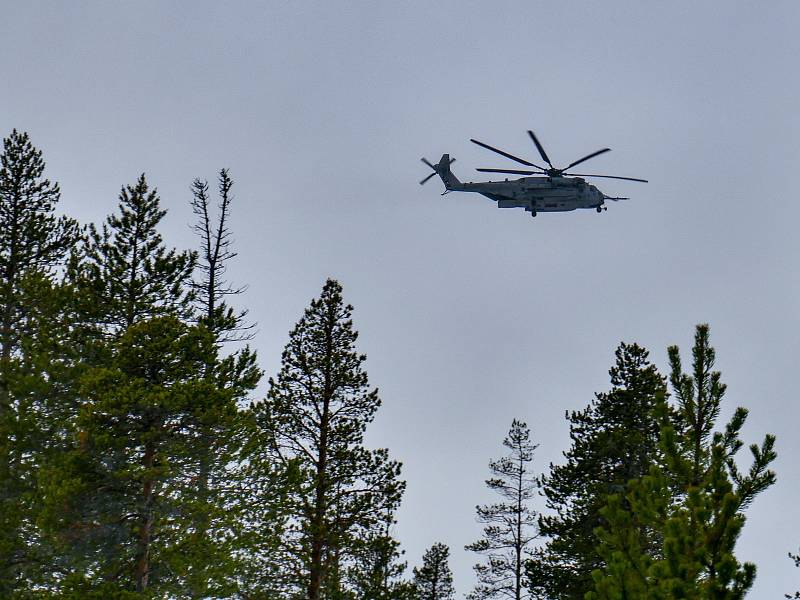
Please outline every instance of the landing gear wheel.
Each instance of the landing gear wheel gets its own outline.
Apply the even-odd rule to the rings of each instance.
[[[537,216],[537,212],[534,210],[535,211],[531,211],[531,215],[532,217],[536,217]]]
[[[602,212],[602,208],[603,207],[600,206],[596,207],[596,209],[597,213],[601,213]]]

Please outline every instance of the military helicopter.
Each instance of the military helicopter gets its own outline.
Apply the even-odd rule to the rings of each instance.
[[[629,198],[607,196],[595,186],[587,183],[583,177],[607,178],[643,182],[648,180],[630,177],[567,173],[570,168],[611,150],[604,148],[587,155],[560,169],[554,167],[545,150],[533,131],[527,130],[543,161],[550,167],[545,168],[475,139],[469,139],[475,144],[535,170],[478,168],[479,172],[525,175],[541,175],[545,177],[525,177],[510,181],[463,183],[451,172],[450,165],[456,160],[447,154],[443,155],[437,164],[433,164],[424,157],[420,160],[434,171],[419,183],[422,185],[435,175],[439,175],[445,186],[445,194],[456,191],[463,192],[476,192],[497,202],[498,208],[523,208],[534,217],[540,212],[564,212],[579,209],[594,209],[599,213],[606,209],[605,200],[619,201]]]

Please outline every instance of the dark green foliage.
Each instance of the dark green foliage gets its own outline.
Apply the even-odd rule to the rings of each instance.
[[[41,561],[47,561],[35,522],[37,509],[35,498],[37,467],[50,444],[47,431],[56,424],[50,418],[60,397],[56,382],[49,379],[54,373],[38,353],[58,345],[47,338],[64,315],[57,301],[59,285],[54,278],[69,249],[78,237],[78,225],[71,219],[55,216],[55,209],[60,197],[59,186],[44,178],[45,165],[41,152],[32,145],[27,134],[14,131],[3,142],[3,151],[0,157],[0,596],[6,597],[37,579]]]
[[[203,328],[188,326],[174,317],[159,317],[133,325],[110,344],[108,364],[89,369],[81,380],[81,395],[86,400],[77,421],[78,443],[49,474],[52,479],[47,500],[48,518],[61,533],[64,543],[82,551],[72,556],[75,573],[86,573],[86,582],[113,583],[119,590],[162,596],[180,591],[180,581],[192,572],[192,525],[197,510],[205,510],[203,503],[196,503],[195,482],[198,462],[193,448],[206,423],[231,419],[236,413],[232,395],[203,377],[203,366],[213,359],[215,349],[212,336]]]
[[[241,344],[232,352],[226,344],[251,339],[245,312],[228,304],[242,290],[226,282],[226,267],[234,257],[229,226],[233,181],[225,168],[219,172],[217,208],[211,206],[208,183],[197,179],[192,186],[200,254],[169,249],[157,231],[165,213],[143,175],[120,193],[118,213],[84,237],[74,220],[54,215],[60,189],[44,177],[44,161],[26,134],[15,131],[4,140],[0,168],[0,597],[15,600],[124,600],[234,598],[266,600],[441,600],[454,598],[448,546],[435,543],[407,582],[403,554],[391,530],[405,484],[387,449],[366,449],[363,436],[381,403],[376,390],[370,388],[350,314],[338,282],[329,280],[293,330],[265,401],[243,408],[261,376],[255,353]],[[741,472],[736,461],[747,411],[739,407],[723,430],[716,427],[724,392],[706,325],[697,327],[691,373],[684,373],[677,347],[669,348],[673,402],[668,402],[665,383],[640,346],[623,344],[617,350],[610,391],[599,395],[584,411],[569,413],[572,447],[540,482],[552,514],[538,520],[547,543],[526,562],[524,589],[520,565],[536,532],[535,513],[527,506],[535,487],[529,468],[534,450],[526,424],[515,420],[504,443],[510,454],[490,463],[489,488],[502,495],[501,502],[476,508],[484,537],[466,547],[487,557],[476,569],[479,584],[469,598],[547,598],[739,600],[752,588],[756,568],[735,558],[735,545],[745,523],[745,508],[773,482],[774,436],[750,447],[753,465]]]
[[[775,482],[775,475],[768,467],[775,457],[773,436],[767,434],[761,446],[751,445],[753,462],[748,474],[741,474],[733,461],[742,444],[738,436],[747,414],[746,410],[738,408],[723,432],[716,432],[715,427],[725,389],[718,372],[713,371],[715,353],[709,342],[709,328],[702,324],[696,330],[692,375],[683,373],[677,348],[670,348],[671,380],[677,402],[672,415],[661,392],[654,412],[661,424],[661,456],[645,476],[630,483],[625,493],[612,496],[602,513],[607,521],[595,531],[601,541],[598,550],[607,565],[594,573],[595,589],[587,598],[604,599],[643,597],[658,599],[741,599],[751,587],[755,576],[755,565],[738,561],[734,555],[735,544],[745,522],[743,511],[757,495]],[[644,545],[637,533],[642,527],[657,532],[660,545],[655,550]]]
[[[414,600],[414,589],[410,582],[403,580],[402,577],[406,570],[407,564],[400,561],[402,554],[399,543],[391,536],[391,528],[395,522],[390,512],[385,518],[382,529],[375,528],[365,533],[364,539],[360,540],[353,554],[353,559],[346,571],[345,580],[352,596],[356,600]]]
[[[268,465],[263,465],[253,479],[245,449],[256,432],[251,414],[240,413],[234,421],[226,419],[205,422],[195,445],[199,468],[196,483],[196,490],[204,509],[195,511],[195,530],[191,546],[193,554],[190,582],[193,597],[207,597],[207,582],[225,578],[241,586],[246,566],[240,561],[230,561],[230,553],[244,557],[252,540],[246,533],[254,519],[251,502],[256,495],[252,488],[261,489],[266,487],[275,500],[281,498],[280,485],[286,478]],[[231,288],[224,279],[228,264],[237,254],[232,251],[229,225],[233,181],[224,168],[219,175],[219,204],[215,218],[208,194],[208,184],[198,179],[192,183],[192,208],[198,220],[194,228],[200,239],[200,249],[197,269],[201,277],[192,283],[198,321],[211,333],[215,344],[220,349],[228,342],[249,339],[250,326],[244,324],[246,311],[235,312],[225,301],[227,297],[242,294],[243,288]],[[256,354],[246,346],[224,357],[217,357],[204,368],[205,376],[223,390],[227,390],[238,404],[258,385],[262,372],[258,367]],[[226,532],[225,543],[220,542],[220,531]]]
[[[526,566],[532,592],[544,597],[556,599],[581,599],[593,587],[591,572],[604,566],[604,559],[596,552],[597,540],[593,532],[602,522],[600,513],[607,495],[624,489],[628,481],[646,474],[650,465],[658,454],[658,438],[659,424],[652,412],[658,394],[666,388],[664,379],[650,362],[647,351],[636,344],[621,343],[615,352],[616,362],[610,370],[611,390],[597,394],[595,400],[584,410],[568,414],[572,446],[564,455],[567,461],[562,465],[551,465],[550,473],[542,478],[542,490],[547,500],[547,505],[556,514],[540,517],[540,533],[550,539]],[[653,544],[653,536],[644,528],[638,531],[644,545]]]
[[[362,366],[367,357],[355,350],[357,336],[351,320],[352,307],[343,303],[341,285],[328,279],[319,299],[315,299],[292,331],[282,357],[282,367],[276,379],[271,379],[268,398],[253,409],[270,441],[268,452],[284,465],[296,464],[304,478],[302,487],[286,510],[292,521],[285,539],[295,564],[286,566],[286,572],[296,574],[292,585],[311,600],[334,597],[342,592],[343,575],[354,559],[354,550],[367,534],[381,529],[386,512],[393,513],[400,500],[405,484],[399,480],[400,464],[389,459],[388,450],[368,450],[363,445],[363,434],[381,404],[376,390],[370,390],[367,375]]]
[[[61,564],[75,590],[106,590],[101,581],[112,581],[120,592],[187,594],[188,598],[214,596],[236,588],[237,563],[234,559],[241,503],[235,479],[224,466],[237,460],[245,426],[235,406],[257,383],[260,373],[249,351],[220,358],[218,336],[204,326],[190,327],[192,254],[167,249],[156,228],[165,214],[144,178],[122,190],[118,214],[109,217],[100,234],[92,228],[86,249],[72,255],[69,274],[78,293],[78,350],[85,372],[75,392],[80,410],[72,419],[72,448],[41,470],[50,477],[42,484],[51,509],[45,522],[60,553]],[[150,375],[131,371],[119,362],[135,351]],[[172,380],[160,380],[161,374],[183,364],[184,371]],[[193,347],[171,346],[187,339]],[[149,495],[153,506],[139,506]]]
[[[455,597],[452,574],[449,565],[449,547],[441,543],[437,543],[427,550],[423,556],[422,566],[413,570],[414,577],[413,582],[417,600],[449,600]]]
[[[503,444],[509,451],[508,455],[488,463],[492,477],[486,481],[487,487],[501,496],[502,502],[476,507],[479,522],[485,524],[482,538],[465,548],[485,555],[489,561],[485,564],[481,563],[474,566],[479,583],[468,598],[472,600],[481,600],[493,598],[510,598],[517,600],[530,597],[523,580],[525,560],[531,543],[536,537],[536,514],[528,505],[536,490],[536,479],[530,469],[536,447],[530,440],[530,431],[526,423],[514,420]]]
[[[35,273],[48,275],[61,264],[78,237],[78,224],[66,217],[55,217],[54,210],[60,198],[59,186],[44,178],[45,165],[41,152],[32,145],[27,134],[15,131],[3,141],[3,153],[0,159],[0,353],[7,361],[17,346],[19,339],[26,331],[26,304],[37,300],[29,295],[22,304],[20,283],[25,276]]]
[[[160,208],[160,201],[155,189],[151,189],[142,174],[134,186],[124,186],[120,192],[118,213],[109,217],[100,231],[91,225],[85,260],[73,259],[73,278],[87,290],[87,303],[83,308],[90,320],[107,331],[118,333],[139,321],[165,315],[188,317],[192,295],[188,287],[196,258],[193,253],[167,250],[157,229],[166,212]]]

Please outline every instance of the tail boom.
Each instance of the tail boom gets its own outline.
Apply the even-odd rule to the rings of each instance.
[[[436,173],[440,176],[447,190],[453,190],[458,189],[462,186],[462,182],[451,172],[450,165],[456,160],[450,158],[449,154],[443,154],[439,162],[435,166]]]

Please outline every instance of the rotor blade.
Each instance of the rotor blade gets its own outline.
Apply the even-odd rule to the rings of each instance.
[[[599,150],[584,157],[574,162],[567,166],[564,170],[566,170],[594,157],[604,153],[610,151],[610,148],[604,148]]]
[[[542,171],[518,170],[506,169],[480,168],[475,169],[480,172],[499,173],[520,174],[524,175],[541,174],[546,174]]]
[[[587,174],[563,173],[567,176],[580,177],[592,177],[609,178],[641,182],[647,183],[649,181],[643,179],[627,177],[615,176]]]
[[[437,173],[433,172],[435,173],[432,173],[418,183],[421,185],[425,184],[428,180],[435,176]]]
[[[536,146],[541,156],[550,167],[554,168],[552,164],[543,147],[535,135],[531,130],[528,130],[528,133],[531,138]]]
[[[470,141],[480,146],[489,150],[497,153],[505,157],[525,165],[528,166],[534,167],[538,169],[542,169],[543,168],[506,152],[493,147],[489,145],[479,141],[475,139],[470,139]]]
[[[435,171],[436,170],[433,164],[429,162],[426,158],[422,157],[424,158],[419,159],[425,164]]]

